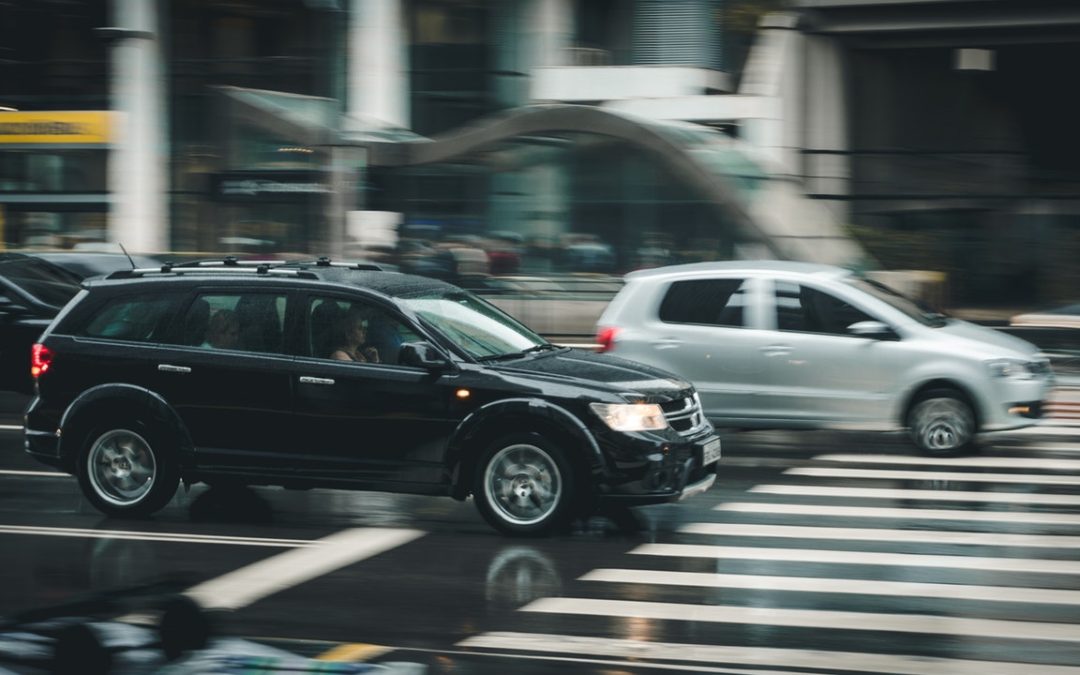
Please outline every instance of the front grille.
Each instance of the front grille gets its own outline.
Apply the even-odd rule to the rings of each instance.
[[[1034,375],[1039,376],[1046,376],[1051,374],[1052,370],[1049,361],[1039,360],[1029,362],[1027,365],[1028,370]]]
[[[665,417],[671,427],[682,436],[693,436],[706,427],[707,423],[702,412],[698,395],[691,396],[661,404]]]

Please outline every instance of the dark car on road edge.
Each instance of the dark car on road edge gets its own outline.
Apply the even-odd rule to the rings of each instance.
[[[507,534],[540,534],[609,500],[631,505],[674,501],[705,490],[714,482],[720,445],[691,385],[661,369],[555,346],[473,294],[439,280],[321,262],[244,264],[231,260],[122,271],[89,281],[46,330],[32,352],[37,391],[26,412],[25,449],[40,460],[76,475],[86,497],[104,514],[138,516],[155,512],[168,502],[180,481],[376,490],[474,499],[488,523]],[[360,335],[367,362],[337,361],[341,341]],[[228,343],[213,345],[208,332],[223,322],[238,327]]]

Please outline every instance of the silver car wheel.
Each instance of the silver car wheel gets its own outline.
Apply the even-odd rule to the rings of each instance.
[[[956,398],[946,396],[927,399],[919,402],[912,411],[911,428],[915,440],[919,447],[931,452],[946,452],[956,450],[968,444],[972,437],[974,429],[974,419],[971,409],[962,401]]]
[[[515,525],[531,525],[543,521],[554,512],[560,501],[562,486],[562,478],[554,459],[540,447],[530,444],[520,443],[507,446],[496,453],[487,464],[482,481],[487,501],[502,519]]]
[[[137,433],[124,429],[115,429],[102,434],[93,444],[87,456],[87,478],[96,495],[109,504],[119,507],[128,507],[137,504],[151,492],[157,477],[158,467],[153,451],[147,441]]]

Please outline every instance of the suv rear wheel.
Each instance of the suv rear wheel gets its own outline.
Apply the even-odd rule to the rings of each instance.
[[[503,533],[517,535],[542,535],[569,521],[573,514],[577,486],[572,467],[561,448],[540,434],[530,432],[513,434],[499,438],[488,447],[478,464],[472,492],[478,509],[487,522]]]
[[[82,491],[95,507],[107,515],[137,517],[151,514],[163,507],[175,493],[179,479],[179,472],[173,455],[165,448],[165,444],[153,430],[137,423],[117,423],[101,425],[88,435],[77,465],[77,474]]]
[[[940,388],[929,390],[919,395],[911,407],[908,417],[908,426],[914,443],[925,454],[946,456],[957,454],[972,448],[975,432],[975,416],[971,405],[956,390]]]

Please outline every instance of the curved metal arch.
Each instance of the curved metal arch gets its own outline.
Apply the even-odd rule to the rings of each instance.
[[[733,186],[718,178],[717,174],[699,162],[682,146],[658,131],[657,126],[662,123],[635,119],[626,115],[591,106],[556,104],[542,104],[517,108],[441,135],[430,140],[381,145],[371,148],[370,162],[378,166],[411,166],[455,161],[501,142],[524,136],[556,132],[588,133],[615,138],[656,156],[670,168],[675,176],[703,195],[723,217],[733,225],[745,241],[764,245],[775,257],[788,258],[777,244],[753,219]]]

